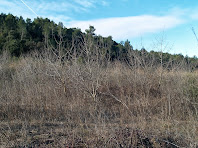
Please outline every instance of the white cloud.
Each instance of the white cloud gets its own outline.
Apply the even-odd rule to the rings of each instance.
[[[63,22],[66,27],[76,27],[81,28],[83,32],[85,29],[89,28],[89,25],[93,25],[96,29],[96,33],[103,36],[107,36],[111,35],[116,40],[121,40],[130,39],[136,37],[142,36],[149,33],[153,33],[175,27],[181,24],[185,21],[189,21],[193,19],[198,19],[197,10],[183,9],[176,7],[166,12],[165,16],[144,15],[138,16],[120,17],[100,19],[95,20],[79,21],[78,20],[74,21],[70,16],[74,13],[78,14],[85,12],[89,12],[93,9],[98,5],[106,6],[110,3],[106,0],[68,0],[66,1],[62,0],[52,1],[42,0],[38,0],[32,1],[24,0],[39,16],[43,17],[47,17],[53,20],[57,23],[60,21]],[[14,1],[7,0],[3,0],[0,5],[0,11],[4,13],[11,13],[18,16],[22,16],[25,18],[35,18],[35,16],[23,3],[18,0],[12,0]]]
[[[105,0],[74,0],[74,2],[86,8],[89,8],[96,7],[96,5],[108,6],[109,3]]]
[[[193,13],[195,14],[191,14],[191,18],[197,20],[198,18],[198,13]]]
[[[14,15],[21,16],[23,16],[25,18],[29,17],[30,18],[34,18],[35,16],[35,14],[30,11],[21,1],[15,1],[17,0],[12,1],[12,2],[8,0],[3,0],[5,1],[1,2],[0,7],[0,12],[3,13],[8,13],[6,14],[10,13]]]
[[[48,16],[43,16],[43,18],[47,18],[51,20],[52,20],[57,23],[62,22],[70,21],[73,20],[69,17],[62,15],[55,16],[51,15],[46,15]]]
[[[187,8],[183,9],[182,9],[178,7],[173,7],[173,8],[169,10],[168,9],[168,14],[179,17],[184,16],[187,14],[188,14],[189,10]],[[167,12],[165,12],[166,13],[167,15]]]
[[[101,4],[104,6],[108,6],[110,4],[106,1],[104,0],[100,2],[102,3]]]
[[[193,10],[190,12],[190,18],[194,20],[198,20],[198,8]]]
[[[184,9],[177,7],[173,7],[175,8],[170,9],[170,11],[168,11],[169,14],[177,17],[182,17],[189,21],[194,20],[198,20],[198,7],[192,8],[182,8]]]
[[[111,35],[116,40],[123,40],[136,37],[143,35],[147,33],[152,33],[171,28],[183,23],[183,20],[179,18],[172,16],[157,16],[147,15],[143,15],[141,16],[122,17],[112,18],[100,19],[96,20],[86,21],[75,21],[68,23],[69,27],[76,27],[81,28],[83,32],[85,29],[89,28],[89,25],[93,25],[96,29],[96,33],[101,35],[103,36],[107,36]]]
[[[35,5],[35,9],[42,14],[45,13],[43,14],[56,13],[65,13],[73,11],[74,12],[78,12],[87,11],[86,8],[82,7],[79,6],[72,3],[63,1],[61,0],[62,1],[43,2],[45,1],[38,3],[40,2],[30,2],[33,3]]]
[[[93,7],[95,2],[94,0],[75,0],[73,1],[80,5],[87,8]]]
[[[78,13],[87,12],[87,8],[77,5],[72,2],[73,3],[62,1],[64,0],[50,1],[43,1],[39,0],[35,1],[30,1],[24,0],[25,3],[32,8],[32,10],[36,12],[40,17],[46,17],[55,18],[54,22],[55,21],[69,20],[68,19],[70,14],[76,12],[74,13]],[[25,18],[30,18],[32,19],[36,17],[36,15],[30,10],[19,0],[14,0],[12,1],[8,0],[4,0],[4,1],[0,3],[0,12],[7,13],[12,13],[13,15],[22,16]]]

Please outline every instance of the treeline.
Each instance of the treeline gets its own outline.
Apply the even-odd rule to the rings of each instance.
[[[94,33],[95,29],[92,25],[83,33],[80,29],[76,28],[68,28],[64,27],[62,23],[57,24],[49,19],[37,18],[33,20],[29,19],[24,20],[23,17],[18,17],[11,14],[5,14],[1,13],[0,18],[0,53],[6,50],[13,56],[18,57],[23,54],[31,52],[35,50],[40,51],[46,50],[50,50],[60,58],[64,59],[64,57],[68,59],[70,54],[76,52],[76,55],[79,55],[79,58],[83,59],[82,51],[84,46],[89,46],[90,49],[93,48],[97,49],[100,54],[97,55],[101,55],[102,54],[111,61],[117,60],[126,62],[128,64],[133,65],[137,60],[140,66],[144,66],[148,64],[159,65],[167,67],[171,67],[171,65],[179,64],[190,65],[190,69],[198,67],[198,59],[195,57],[191,58],[185,57],[181,54],[172,55],[168,53],[157,52],[153,51],[149,52],[143,48],[140,50],[134,50],[133,47],[128,40],[124,42],[118,43],[112,40],[112,36],[106,37],[99,36]]]

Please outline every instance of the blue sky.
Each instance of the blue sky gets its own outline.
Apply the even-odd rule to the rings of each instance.
[[[15,15],[33,19],[38,16],[43,18],[47,17],[56,22],[63,22],[66,27],[77,27],[82,29],[83,31],[91,25],[95,26],[97,35],[108,36],[110,35],[118,42],[128,39],[134,47],[140,49],[144,46],[148,51],[153,50],[157,51],[161,50],[161,43],[164,52],[175,53],[181,53],[185,55],[194,56],[194,55],[198,56],[198,43],[191,29],[193,26],[198,35],[198,0],[132,0],[55,0],[0,0],[0,11],[4,13],[11,13]]]

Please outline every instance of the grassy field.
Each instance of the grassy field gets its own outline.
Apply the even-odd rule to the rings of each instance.
[[[169,70],[158,67],[147,66],[147,67],[130,66],[120,62],[107,62],[102,63],[89,56],[83,64],[79,59],[75,58],[69,61],[64,61],[56,60],[49,54],[38,55],[34,54],[20,58],[16,60],[5,54],[0,57],[0,147],[168,147],[198,147],[198,73],[185,71],[181,68],[177,68]]]

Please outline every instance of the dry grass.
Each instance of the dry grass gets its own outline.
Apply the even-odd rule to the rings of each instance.
[[[158,68],[148,67],[143,69],[130,67],[118,62],[102,64],[91,59],[83,64],[75,59],[71,62],[64,62],[56,61],[48,56],[32,56],[22,57],[16,61],[10,60],[9,56],[2,55],[0,66],[0,124],[0,146],[5,147],[194,147],[198,146],[198,74],[182,71],[168,71],[164,70],[163,75],[160,74],[161,70]]]

